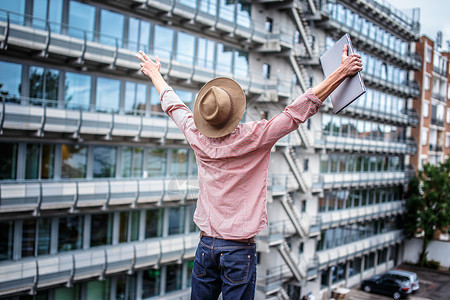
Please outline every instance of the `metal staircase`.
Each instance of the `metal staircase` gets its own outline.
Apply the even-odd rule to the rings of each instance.
[[[303,280],[302,279],[306,278],[307,272],[307,265],[306,261],[303,256],[304,255],[300,255],[298,261],[292,254],[290,248],[287,242],[283,242],[278,248],[279,251],[288,266],[293,274],[297,281],[301,282]]]
[[[295,151],[292,147],[288,147],[283,153],[288,164],[301,190],[305,193],[309,192],[309,189],[306,183],[306,181],[296,161],[296,156]]]
[[[282,197],[281,202],[283,206],[297,233],[303,240],[305,238],[309,236],[310,219],[308,214],[304,213],[301,216],[293,207],[293,201],[290,195],[288,194],[284,197]]]
[[[303,124],[300,124],[297,130],[298,133],[303,143],[302,145],[306,148],[311,148],[312,144],[311,137],[306,127],[306,124],[302,123]]]
[[[290,298],[286,290],[282,287],[281,287],[279,291],[277,297],[278,295],[278,299],[285,300],[290,300]]]

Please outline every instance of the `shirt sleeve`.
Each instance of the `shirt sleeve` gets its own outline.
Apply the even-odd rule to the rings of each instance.
[[[161,91],[160,96],[161,106],[165,113],[174,121],[177,126],[183,133],[187,138],[187,133],[188,129],[194,127],[193,115],[192,111],[183,103],[171,87],[166,87]]]
[[[251,132],[253,137],[260,146],[272,147],[279,139],[297,129],[299,125],[318,112],[319,108],[322,106],[322,102],[318,99],[311,89],[308,89],[305,93],[294,100],[291,104],[287,106],[283,112],[269,120],[262,120],[253,124]]]

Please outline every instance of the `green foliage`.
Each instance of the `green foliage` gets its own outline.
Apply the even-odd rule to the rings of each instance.
[[[436,270],[440,268],[440,262],[433,260],[429,260],[425,259],[423,265],[424,267],[432,269],[436,269]]]
[[[436,230],[443,230],[450,225],[450,157],[445,162],[437,165],[426,164],[418,174],[410,180],[406,197],[406,206],[407,212],[404,218],[404,231],[407,236],[411,237],[419,231],[423,233],[424,241],[421,255],[420,256],[419,263],[423,265],[426,258],[426,251],[428,244],[434,237]]]

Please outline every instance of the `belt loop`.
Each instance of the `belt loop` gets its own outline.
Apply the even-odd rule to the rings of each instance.
[[[214,249],[214,245],[215,243],[216,237],[213,237],[212,246],[213,250]]]

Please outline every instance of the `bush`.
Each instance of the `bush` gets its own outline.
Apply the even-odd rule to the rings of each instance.
[[[426,260],[424,262],[424,266],[427,268],[434,269],[438,270],[440,266],[440,262],[439,261],[431,260]]]

